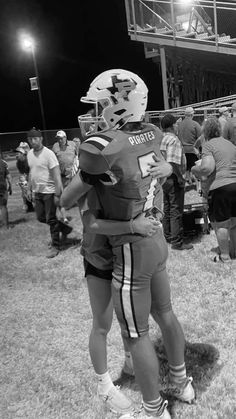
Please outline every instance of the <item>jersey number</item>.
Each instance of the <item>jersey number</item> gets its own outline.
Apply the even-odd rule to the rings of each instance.
[[[149,190],[148,188],[146,199],[143,210],[144,212],[153,207],[154,205],[155,193],[155,189],[157,182],[157,178],[152,178],[147,170],[149,168],[150,168],[149,164],[154,161],[154,156],[156,156],[157,155],[153,152],[148,153],[148,154],[138,157],[139,167],[141,172],[142,178],[148,177],[149,175],[150,179],[150,181]]]

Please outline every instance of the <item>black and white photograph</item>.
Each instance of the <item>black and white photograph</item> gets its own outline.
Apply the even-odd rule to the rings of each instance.
[[[0,138],[0,419],[232,419],[236,417],[236,356],[235,352],[236,234],[236,0],[117,0],[60,2],[53,0],[2,0],[0,18],[0,81],[2,98]]]

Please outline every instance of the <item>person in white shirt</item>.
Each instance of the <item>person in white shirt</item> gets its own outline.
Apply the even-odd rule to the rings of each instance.
[[[66,225],[57,219],[56,212],[57,208],[54,201],[54,197],[60,197],[63,189],[58,160],[54,153],[49,149],[43,145],[43,139],[41,131],[34,128],[28,132],[27,138],[32,148],[28,153],[27,158],[30,170],[29,177],[29,183],[28,187],[30,192],[31,187],[34,194],[35,204],[35,210],[38,221],[48,224],[50,228],[51,240],[51,247],[47,256],[48,258],[52,258],[58,255],[60,248],[60,232],[62,236],[62,240],[65,240],[66,236],[72,231],[72,227]]]

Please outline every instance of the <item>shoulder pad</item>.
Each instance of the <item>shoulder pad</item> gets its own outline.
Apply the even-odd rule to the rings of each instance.
[[[105,148],[105,147],[113,140],[109,138],[109,140],[100,136],[91,136],[81,144],[79,148],[79,162],[81,170],[87,173],[95,175],[99,174],[104,173],[109,170],[109,166],[102,152]]]
[[[92,145],[96,148],[101,151],[111,143],[113,139],[113,136],[102,134],[95,135],[93,135],[87,138],[81,145],[88,144]]]

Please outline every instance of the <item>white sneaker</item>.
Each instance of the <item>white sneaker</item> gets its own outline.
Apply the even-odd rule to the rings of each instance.
[[[143,408],[139,411],[133,411],[129,413],[123,415],[118,419],[134,419],[132,418],[141,419],[148,419],[153,418],[158,419],[156,418],[163,419],[171,419],[171,417],[167,409],[168,402],[165,400],[164,402],[163,400],[162,409],[160,415],[154,414],[155,415],[151,415],[147,414]]]
[[[193,387],[191,383],[192,383],[193,379],[192,377],[186,377],[186,378],[182,383],[178,384],[169,382],[168,386],[167,393],[181,401],[191,404],[194,401],[195,397],[195,392]]]
[[[117,413],[121,414],[131,412],[133,409],[133,402],[127,397],[123,394],[119,387],[120,386],[112,386],[108,393],[106,394],[98,394],[99,396],[107,406],[113,413]]]

